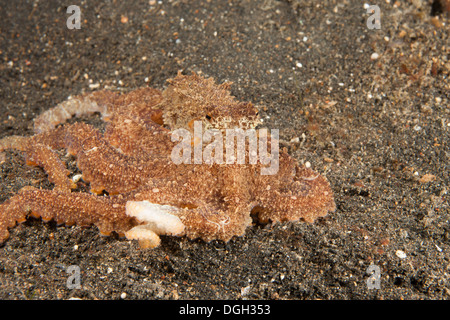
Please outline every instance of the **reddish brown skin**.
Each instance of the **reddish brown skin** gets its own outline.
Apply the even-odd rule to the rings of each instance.
[[[56,187],[52,190],[39,190],[28,186],[0,206],[0,243],[9,237],[8,229],[25,220],[29,214],[42,217],[45,221],[53,219],[61,224],[96,225],[102,234],[118,233],[123,234],[139,223],[125,214],[125,202],[146,200],[155,203],[172,205],[180,208],[179,217],[185,225],[185,233],[189,238],[216,239],[227,241],[234,236],[241,236],[252,222],[252,215],[264,222],[291,221],[300,219],[310,222],[335,210],[333,195],[327,179],[308,168],[302,167],[283,149],[280,153],[278,173],[271,175],[260,175],[262,164],[233,164],[229,165],[185,164],[176,165],[171,161],[170,154],[175,143],[171,141],[171,130],[182,128],[192,130],[190,124],[194,120],[202,121],[206,127],[224,129],[238,125],[254,129],[259,123],[257,108],[251,104],[237,101],[230,95],[229,84],[216,85],[213,80],[203,78],[195,74],[188,76],[178,74],[164,91],[148,88],[142,88],[120,95],[110,91],[101,91],[73,98],[74,102],[87,107],[86,112],[100,110],[108,123],[104,133],[86,123],[63,124],[73,112],[63,103],[34,120],[36,135],[29,137],[8,137],[0,140],[0,151],[7,149],[18,149],[25,152],[28,163],[40,166],[47,172],[49,179]],[[78,167],[82,172],[84,182],[90,183],[91,193],[84,193],[76,190],[76,184],[68,177],[70,173],[56,153],[57,149],[64,149],[76,157]],[[109,196],[100,195],[105,190]]]

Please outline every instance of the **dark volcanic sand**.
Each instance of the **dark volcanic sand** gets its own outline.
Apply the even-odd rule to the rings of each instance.
[[[166,79],[175,76],[178,70],[200,72],[219,81],[233,81],[232,93],[240,99],[262,106],[262,116],[267,127],[280,129],[282,144],[301,163],[309,162],[313,168],[328,178],[335,193],[337,211],[313,224],[301,222],[252,226],[244,237],[232,239],[229,243],[192,241],[182,238],[164,237],[162,245],[155,250],[141,250],[137,243],[113,237],[101,238],[96,228],[58,227],[53,223],[30,220],[12,230],[10,239],[0,247],[0,299],[13,299],[228,299],[450,299],[449,155],[450,149],[449,26],[448,11],[432,9],[432,1],[378,1],[381,9],[381,30],[369,30],[366,25],[368,15],[361,1],[253,1],[72,1],[82,12],[81,30],[66,28],[67,3],[55,1],[1,1],[0,7],[0,138],[10,135],[31,135],[32,118],[70,96],[95,89],[129,90],[142,86],[164,88]],[[8,151],[1,165],[0,202],[8,199],[24,186],[52,188],[42,169],[25,166],[21,152]],[[78,265],[81,272],[81,289],[68,289],[66,267]],[[366,269],[372,264],[379,266],[381,274],[380,289],[368,289]],[[83,119],[98,124],[98,116]],[[72,168],[74,159],[66,159]]]

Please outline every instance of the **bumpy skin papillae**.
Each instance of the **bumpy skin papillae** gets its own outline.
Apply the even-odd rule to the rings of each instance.
[[[1,212],[0,227],[0,243],[7,239],[9,235],[8,228],[14,227],[17,222],[24,222],[29,213],[35,217],[40,217],[45,221],[54,220],[58,222],[56,223],[70,225],[75,224],[83,226],[96,225],[102,234],[108,235],[113,231],[122,234],[137,224],[135,220],[125,215],[125,200],[119,197],[105,198],[83,193],[68,192],[56,190],[41,190],[30,187],[25,187],[17,194],[0,205]]]
[[[35,216],[40,216],[45,220],[54,219],[61,223],[94,224],[105,234],[112,232],[124,233],[142,223],[127,215],[124,208],[127,201],[144,201],[179,208],[172,213],[179,217],[185,226],[184,232],[189,238],[216,239],[227,241],[234,236],[241,236],[252,222],[251,214],[256,214],[261,221],[285,221],[303,219],[311,222],[335,209],[333,197],[328,181],[312,170],[298,166],[297,162],[284,151],[280,152],[278,173],[271,175],[261,175],[262,164],[176,164],[169,158],[175,143],[171,141],[171,129],[184,128],[192,132],[192,122],[199,119],[208,128],[226,129],[238,127],[243,129],[254,128],[259,122],[257,110],[251,103],[239,103],[229,92],[229,84],[217,85],[210,79],[205,79],[195,74],[189,76],[179,75],[169,82],[169,87],[162,93],[157,89],[143,88],[124,94],[102,91],[73,98],[46,112],[35,120],[35,127],[37,134],[31,137],[8,137],[0,140],[0,151],[11,148],[24,151],[28,162],[43,167],[56,187],[52,190],[36,190],[28,187],[0,205],[0,242],[6,239],[9,228],[24,220],[30,212]],[[56,154],[57,149],[64,149],[75,156],[84,180],[89,183],[93,194],[71,191],[75,185],[68,177],[69,172]],[[108,123],[103,133],[87,123],[62,124],[72,115],[77,115],[99,111]],[[110,196],[96,196],[104,190],[108,192]]]
[[[224,83],[218,86],[212,78],[206,79],[195,74],[187,77],[183,76],[179,73],[176,78],[168,80],[170,85],[163,93],[163,100],[160,107],[164,110],[163,117],[164,121],[171,129],[184,128],[192,131],[192,123],[194,120],[203,122],[203,128],[229,129],[237,127],[243,129],[255,128],[260,122],[257,108],[250,103],[244,103],[237,101],[230,93],[230,89],[231,83]]]
[[[138,201],[147,200],[151,202],[167,204],[183,209],[175,213],[182,221],[186,227],[185,233],[190,239],[201,238],[206,241],[217,239],[227,241],[232,237],[236,235],[240,236],[244,234],[245,230],[251,223],[250,211],[255,204],[251,201],[253,197],[246,184],[252,176],[252,172],[245,165],[233,165],[221,166],[216,164],[209,166],[207,171],[202,166],[192,165],[182,165],[183,169],[180,176],[169,181],[165,180],[154,180],[144,188],[135,193],[133,200]]]
[[[116,93],[106,90],[95,92],[78,96],[72,99],[69,99],[61,103],[55,107],[48,110],[43,113],[34,120],[34,130],[36,133],[40,133],[51,130],[59,124],[64,122],[74,116],[80,116],[97,112],[101,113],[103,117],[107,117],[114,111],[115,101],[118,95]]]

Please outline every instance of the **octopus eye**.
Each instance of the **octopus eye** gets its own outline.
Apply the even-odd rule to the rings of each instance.
[[[207,120],[211,120],[213,118],[208,114],[205,116]]]

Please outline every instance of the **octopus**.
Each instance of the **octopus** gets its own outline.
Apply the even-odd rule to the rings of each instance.
[[[229,241],[233,236],[242,236],[254,220],[262,223],[304,220],[310,223],[336,209],[331,187],[326,178],[309,168],[301,165],[283,148],[278,154],[279,165],[276,173],[262,175],[261,170],[267,163],[193,163],[189,161],[175,163],[170,155],[178,143],[171,133],[181,128],[193,133],[193,122],[199,122],[206,128],[221,130],[236,128],[252,129],[262,125],[257,108],[251,103],[238,101],[231,93],[229,81],[217,85],[212,78],[205,78],[197,74],[183,75],[180,71],[163,90],[146,87],[123,93],[119,93],[105,89],[75,96],[44,112],[34,119],[34,136],[9,136],[0,140],[0,152],[9,149],[19,150],[24,154],[27,165],[42,167],[54,188],[42,190],[28,185],[0,205],[0,244],[9,238],[9,230],[30,217],[39,218],[46,222],[54,219],[58,225],[96,226],[102,235],[114,234],[138,241],[142,248],[153,248],[159,245],[161,235],[183,236],[194,239]],[[67,123],[67,119],[93,113],[100,114],[105,124],[103,129],[84,122]],[[73,156],[80,174],[75,178],[60,155],[61,151]],[[279,141],[269,138],[269,145]],[[199,144],[192,138],[191,145]],[[80,188],[80,182],[88,188]]]

